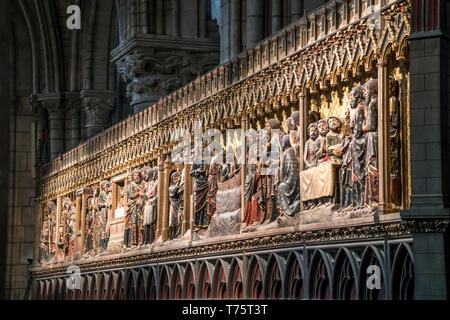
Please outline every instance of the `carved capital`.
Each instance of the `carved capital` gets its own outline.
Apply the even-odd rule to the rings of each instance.
[[[87,97],[83,99],[83,109],[86,114],[87,118],[87,126],[102,127],[106,125],[108,118],[108,113],[113,110],[114,98],[92,97]]]

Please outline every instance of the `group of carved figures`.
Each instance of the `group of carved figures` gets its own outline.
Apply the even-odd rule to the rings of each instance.
[[[215,215],[217,208],[216,196],[218,191],[218,184],[223,183],[230,180],[239,173],[240,168],[236,163],[236,159],[230,163],[225,163],[226,152],[221,152],[216,154],[212,150],[212,156],[209,164],[204,160],[195,159],[191,166],[189,174],[193,180],[193,232],[200,233],[208,228],[210,224],[211,218]],[[173,171],[170,175],[168,195],[169,201],[169,239],[174,239],[178,238],[182,235],[184,215],[184,195],[186,166]],[[233,154],[230,148],[229,153]]]
[[[76,213],[75,207],[69,198],[64,198],[63,201],[62,213],[59,222],[57,219],[57,207],[55,203],[51,201],[47,203],[44,215],[43,226],[41,234],[39,255],[41,261],[46,260],[57,260],[57,261],[72,257],[74,253]]]
[[[110,231],[110,222],[112,218],[112,184],[108,181],[102,181],[100,184],[100,188],[94,191],[94,196],[87,199],[87,206],[85,215],[84,240],[84,254],[91,254],[106,251],[108,246]]]
[[[124,243],[126,247],[134,246],[152,243],[155,239],[157,210],[158,184],[158,168],[145,167],[134,171],[127,177],[127,184],[126,195],[122,195],[121,202],[125,204],[125,220]]]
[[[284,122],[284,128],[279,120],[271,119],[267,121],[264,133],[268,143],[262,147],[258,144],[248,145],[246,164],[241,231],[245,232],[253,230],[255,226],[271,223],[281,217],[294,217],[301,209],[308,210],[330,205],[339,208],[338,215],[352,210],[365,208],[376,209],[379,201],[378,124],[378,83],[375,78],[352,88],[349,96],[350,108],[346,110],[344,119],[332,115],[325,119],[320,119],[320,114],[314,110],[309,113],[308,138],[304,146],[303,159],[300,159],[300,135],[303,128],[298,110]],[[185,174],[192,176],[193,211],[193,232],[200,232],[207,229],[217,209],[216,197],[219,184],[230,180],[241,172],[242,167],[235,162],[227,163],[225,150],[215,155],[213,150],[210,163],[195,158],[187,174],[185,166],[179,166],[169,172],[168,201],[168,239],[173,240],[181,237],[183,230],[185,199]],[[155,239],[158,207],[158,168],[145,167],[131,172],[127,178],[126,189],[118,194],[117,208],[124,210],[124,245],[127,247],[153,243]],[[55,256],[59,259],[73,255],[74,243],[75,209],[70,199],[64,198],[62,216],[57,227],[55,202],[47,203],[42,233],[41,256],[45,259]],[[112,218],[112,183],[103,181],[92,197],[88,198],[85,219],[84,254],[107,250],[110,230],[109,224]],[[390,77],[389,121],[390,165],[390,201],[396,206],[401,206],[400,117],[397,82]],[[230,148],[227,154],[234,154]],[[303,163],[303,172],[299,171]],[[323,192],[327,188],[331,191]]]

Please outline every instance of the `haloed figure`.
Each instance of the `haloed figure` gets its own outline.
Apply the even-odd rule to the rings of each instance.
[[[155,238],[155,231],[157,212],[157,208],[158,174],[158,168],[146,168],[145,198],[144,219],[143,223],[144,225],[144,243],[148,244],[153,242]]]
[[[181,186],[180,179],[180,175],[176,170],[170,175],[170,186],[168,191],[169,195],[169,239],[173,240],[181,236],[182,230],[182,226],[184,215],[183,200],[184,190]]]
[[[89,198],[87,202],[88,202],[88,206],[86,211],[85,222],[85,253],[89,253],[93,249],[93,245],[94,237],[93,238],[94,224],[95,211],[94,204],[94,198]]]
[[[297,157],[298,150],[296,150],[298,139],[298,135],[296,131],[291,131],[289,134],[283,137],[283,154],[282,169],[281,173],[282,181],[279,187],[278,192],[277,206],[283,215],[289,217],[293,217],[300,209],[300,191],[299,168]]]
[[[194,223],[193,221],[194,232],[200,229],[205,229],[209,226],[209,221],[207,208],[208,192],[208,179],[207,175],[205,161],[196,159],[193,162],[190,174],[194,179],[193,194],[194,192],[193,202]]]

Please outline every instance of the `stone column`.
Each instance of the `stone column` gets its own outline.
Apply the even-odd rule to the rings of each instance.
[[[179,36],[179,21],[180,17],[179,8],[179,0],[172,0],[172,35],[176,37]]]
[[[60,106],[60,101],[43,101],[44,108],[46,108],[48,112],[49,120],[50,159],[51,161],[57,158],[60,154],[64,153],[65,149],[65,142],[64,121],[65,111]]]
[[[248,49],[255,47],[258,42],[264,38],[264,6],[262,5],[260,0],[247,0],[247,4],[246,31],[246,44]]]
[[[221,22],[219,27],[220,29],[220,62],[222,63],[230,58],[230,40],[233,41],[230,36],[231,28],[231,24],[229,18],[229,10],[230,0],[220,0],[220,12]]]
[[[271,33],[272,35],[279,31],[282,27],[282,1],[278,0],[272,0],[272,13],[271,20],[272,18]]]
[[[448,111],[449,107],[448,100],[450,77],[448,73],[450,53],[450,42],[447,37],[445,27],[441,25],[442,14],[445,10],[445,1],[433,1],[437,6],[435,13],[429,12],[426,17],[422,9],[432,1],[425,0],[412,0],[412,25],[413,33],[409,36],[410,46],[409,54],[410,70],[410,139],[411,197],[410,210],[402,212],[402,218],[412,224],[411,232],[413,236],[414,270],[414,279],[415,299],[447,300],[449,296],[449,288],[448,275],[450,274],[448,225],[450,218],[449,212],[450,202],[450,162],[448,150],[448,138],[450,133]]]
[[[242,50],[241,49],[241,0],[230,0],[231,9],[230,26],[230,41],[231,43],[230,58],[236,57]]]
[[[302,17],[303,13],[303,1],[301,0],[290,0],[290,9],[291,7],[290,18],[291,22],[294,22],[298,20]]]
[[[75,100],[67,100],[66,107],[66,132],[65,136],[66,146],[66,151],[76,148],[79,145],[81,137],[80,130],[80,121],[81,103],[81,99]]]
[[[163,20],[164,10],[164,5],[163,0],[155,0],[156,4],[155,23],[155,33],[159,35],[163,34],[164,30],[163,24],[164,18]]]
[[[199,33],[199,37],[202,38],[206,38],[207,34],[207,28],[206,21],[207,17],[206,8],[206,0],[199,0],[199,15],[198,20],[199,28],[198,26]]]
[[[83,111],[85,112],[86,116],[86,123],[87,139],[91,138],[98,134],[107,128],[109,124],[110,114],[113,108],[114,100],[114,93],[110,92],[104,92],[84,91],[82,94]]]

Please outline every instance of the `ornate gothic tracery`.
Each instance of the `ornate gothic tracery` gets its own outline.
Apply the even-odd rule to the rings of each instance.
[[[86,258],[85,271],[91,266],[134,265],[139,261],[166,263],[172,259],[188,258],[195,254],[225,254],[247,249],[276,247],[281,245],[382,237],[387,235],[409,236],[410,226],[399,223],[398,212],[409,207],[409,161],[408,44],[407,37],[410,32],[409,1],[388,2],[380,11],[380,28],[371,27],[368,14],[359,14],[339,28],[334,22],[329,29],[312,18],[276,36],[272,43],[262,43],[237,59],[218,67],[124,122],[120,123],[44,167],[40,193],[42,211],[41,264],[34,272],[45,274],[47,265]],[[195,267],[189,263],[166,264],[156,270],[118,273],[106,289],[97,289],[97,281],[89,276],[84,279],[82,298],[139,299],[249,298],[372,299],[390,298],[391,291],[395,298],[411,298],[412,259],[400,250],[395,265],[395,285],[386,283],[386,267],[379,248],[366,247],[364,253],[343,249],[327,252],[318,248],[312,254],[293,252],[288,255],[256,255],[245,264],[237,257],[227,262],[209,262]],[[171,155],[177,143],[171,139],[174,131],[185,128],[185,138],[193,135],[198,119],[206,129],[264,129],[269,141],[276,139],[270,132],[280,129],[284,134],[278,139],[279,150],[266,149],[278,155],[281,171],[273,175],[261,174],[260,167],[267,165],[260,158],[258,164],[252,164],[249,157],[242,166],[234,163],[224,166],[217,161],[222,154],[215,154],[210,163],[200,161],[179,165]],[[383,288],[378,292],[365,290],[364,267],[377,263],[383,270]],[[326,20],[336,14],[334,6],[324,11]],[[114,253],[121,255],[115,262],[108,261],[108,255]],[[64,229],[59,230],[60,225],[75,229],[76,236]],[[315,223],[325,223],[324,229],[315,230]],[[239,147],[234,141],[231,149],[235,155]],[[381,216],[386,216],[381,224],[376,221]],[[136,88],[130,87],[131,96]]]

